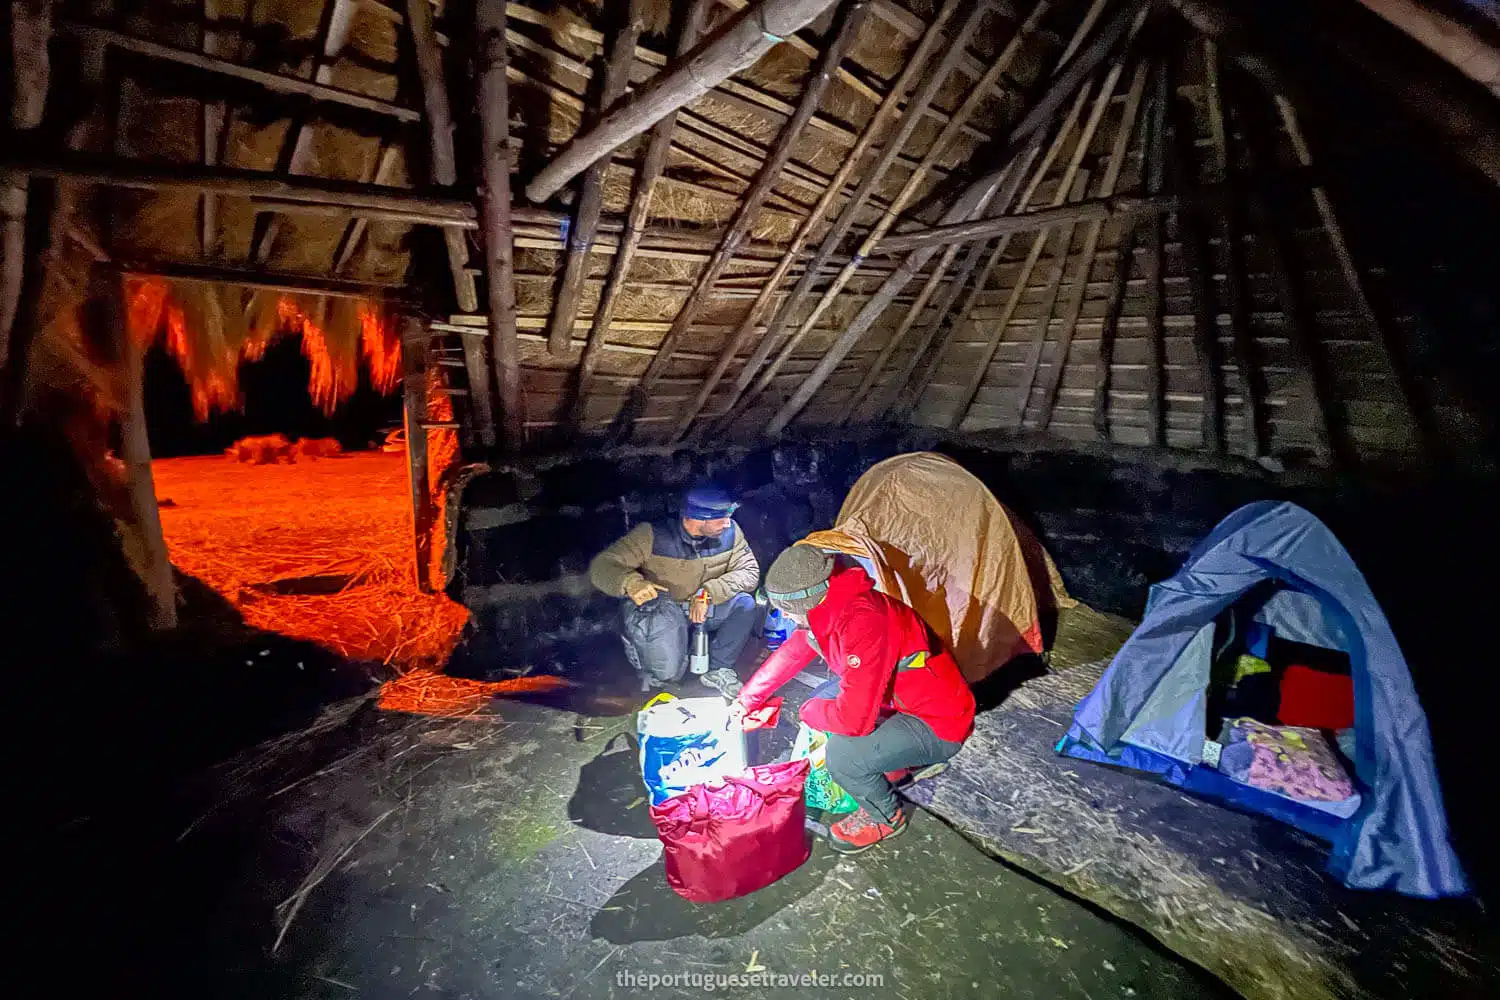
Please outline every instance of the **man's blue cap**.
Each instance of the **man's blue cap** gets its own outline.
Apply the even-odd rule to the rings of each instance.
[[[689,490],[684,496],[681,508],[682,517],[700,520],[712,520],[732,516],[739,506],[725,489],[711,484],[700,484]]]

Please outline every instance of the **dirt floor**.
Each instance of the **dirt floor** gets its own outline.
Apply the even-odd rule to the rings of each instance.
[[[418,592],[412,560],[412,529],[405,454],[360,451],[335,458],[305,459],[294,464],[247,465],[219,455],[159,460],[152,464],[164,531],[174,566],[209,586],[228,601],[251,626],[316,643],[350,659],[374,661],[398,669],[441,666],[457,641],[468,613],[446,597]]]
[[[566,699],[548,704],[499,701],[477,719],[445,720],[380,711],[367,699],[333,705],[314,729],[260,746],[145,808],[140,802],[67,833],[55,845],[71,858],[56,901],[72,911],[70,932],[106,944],[95,958],[114,976],[160,995],[207,997],[605,997],[645,995],[652,976],[680,977],[648,991],[666,997],[730,991],[759,996],[858,997],[1196,998],[1231,995],[1221,986],[1100,913],[991,860],[933,817],[919,811],[901,840],[855,858],[839,858],[819,840],[807,865],[751,897],[710,906],[687,904],[667,888],[632,744],[633,714],[582,714]],[[839,976],[814,986],[734,988],[716,977],[759,974]],[[791,729],[784,725],[761,753],[786,753]],[[611,693],[588,702],[599,708],[633,700]]]

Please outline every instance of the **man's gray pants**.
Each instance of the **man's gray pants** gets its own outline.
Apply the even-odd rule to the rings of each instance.
[[[651,679],[661,682],[679,682],[687,670],[691,624],[683,605],[663,595],[639,607],[627,598],[622,605],[622,630],[628,658],[635,669]],[[710,669],[733,668],[758,619],[756,602],[751,595],[742,593],[721,604],[712,606],[706,624],[709,635]]]
[[[889,823],[898,811],[899,803],[893,785],[886,777],[886,772],[909,768],[915,769],[949,760],[963,747],[962,743],[939,739],[925,722],[913,715],[898,713],[885,720],[869,735],[857,737],[829,734],[826,750],[826,764],[830,777],[875,819]],[[813,692],[811,698],[837,698],[840,682],[835,676]]]

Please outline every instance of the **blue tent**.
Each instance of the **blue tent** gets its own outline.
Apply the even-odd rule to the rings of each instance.
[[[1144,620],[1120,650],[1094,690],[1082,700],[1058,751],[1071,756],[1151,771],[1184,788],[1272,816],[1333,843],[1328,871],[1352,888],[1389,889],[1423,898],[1467,893],[1463,871],[1451,847],[1426,719],[1395,636],[1356,564],[1328,528],[1308,512],[1290,503],[1262,502],[1245,506],[1225,519],[1193,550],[1177,575],[1152,587]],[[1360,800],[1352,815],[1338,815],[1291,798],[1236,782],[1203,762],[1207,699],[1216,617],[1244,598],[1256,605],[1247,611],[1281,637],[1343,651],[1349,655],[1355,695],[1354,777]]]

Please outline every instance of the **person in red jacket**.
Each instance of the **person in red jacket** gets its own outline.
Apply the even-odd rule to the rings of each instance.
[[[904,831],[907,820],[887,773],[942,763],[956,754],[973,729],[975,700],[953,657],[922,618],[902,601],[876,591],[869,575],[854,561],[800,543],[785,550],[768,570],[765,583],[769,601],[799,625],[794,635],[769,657],[738,695],[736,713],[752,712],[820,654],[835,677],[802,706],[801,721],[828,734],[826,762],[830,776],[860,805],[859,810],[831,826],[831,846],[843,853],[857,853]]]

